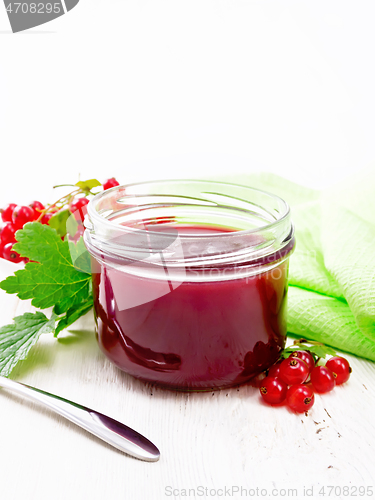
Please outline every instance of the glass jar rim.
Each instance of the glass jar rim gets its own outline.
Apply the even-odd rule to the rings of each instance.
[[[221,216],[228,217],[228,221],[256,226],[226,232],[190,234],[182,232],[178,238],[185,246],[192,242],[199,242],[197,254],[183,258],[183,266],[203,268],[212,266],[233,265],[260,267],[276,265],[286,258],[294,247],[294,228],[291,222],[289,205],[281,197],[260,189],[227,182],[209,181],[202,179],[168,179],[133,183],[115,187],[99,193],[90,201],[85,222],[85,244],[93,255],[105,255],[109,258],[114,255],[133,258],[142,245],[133,244],[131,251],[125,250],[126,245],[113,243],[121,240],[120,236],[128,236],[133,233],[149,235],[154,233],[161,237],[167,237],[168,233],[158,230],[148,223],[142,228],[119,224],[109,218],[129,211],[130,217],[137,213],[146,213],[146,209],[163,210],[166,206],[179,209],[180,203],[166,205],[156,201],[158,197],[178,198],[179,203],[183,199],[193,214],[203,214],[192,211],[198,207],[212,216],[222,211]],[[178,258],[172,253],[166,255],[165,259],[170,266],[181,266],[181,251]],[[136,200],[142,201],[143,197],[156,197],[153,204],[137,205]],[[120,200],[123,205],[119,204],[121,210],[109,209],[105,204],[112,201],[115,208]],[[202,248],[208,249],[211,241],[215,250],[209,256]],[[199,193],[193,196],[189,196],[183,192],[188,188]],[[128,205],[122,201],[126,198],[132,199],[135,205]],[[268,208],[256,203],[257,199],[263,203],[267,200]],[[123,208],[128,206],[135,207],[134,210]],[[242,194],[242,198],[233,194]],[[139,221],[147,220],[140,217]]]
[[[214,181],[203,179],[165,179],[161,180],[157,180],[137,182],[116,186],[96,194],[90,201],[87,207],[88,214],[91,220],[96,220],[97,222],[101,222],[105,221],[112,225],[112,222],[99,214],[94,208],[95,203],[98,203],[102,198],[107,196],[111,193],[127,188],[161,184],[165,184],[180,183],[179,182],[196,184],[207,183],[218,185],[239,187],[249,191],[261,193],[277,201],[284,206],[284,212],[277,220],[256,228],[252,229],[238,230],[237,233],[252,233],[267,229],[275,226],[287,218],[290,214],[290,208],[287,202],[279,196],[264,190],[234,183],[219,181]],[[222,237],[222,234],[218,233],[218,234],[203,234],[199,237]],[[116,225],[117,228],[122,227],[126,230],[128,228]],[[191,235],[182,235],[182,237],[188,237]]]

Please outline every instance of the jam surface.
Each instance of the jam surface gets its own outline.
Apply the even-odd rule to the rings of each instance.
[[[194,281],[188,269],[184,281],[172,287],[169,275],[163,280],[139,276],[131,272],[131,267],[118,269],[109,262],[100,263],[93,258],[93,287],[98,343],[103,352],[121,369],[134,376],[169,388],[187,390],[207,390],[240,384],[263,371],[276,361],[285,342],[286,328],[286,300],[288,259],[272,270],[254,276],[220,280],[220,276],[214,281]],[[182,228],[177,229],[181,233],[219,232],[209,228]]]

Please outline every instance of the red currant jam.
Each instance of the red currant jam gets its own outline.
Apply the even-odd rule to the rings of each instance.
[[[288,256],[294,244],[294,239],[282,256],[275,256],[276,265],[270,270],[247,276],[230,269],[203,270],[199,271],[186,267],[183,279],[173,279],[171,268],[165,268],[165,280],[137,273],[132,266],[118,266],[108,258],[104,260],[93,256],[93,288],[98,342],[101,349],[119,368],[136,377],[170,388],[186,390],[207,390],[240,384],[263,371],[276,361],[284,345],[286,333],[286,304]],[[177,226],[178,234],[216,234],[229,231],[220,228],[185,226]]]

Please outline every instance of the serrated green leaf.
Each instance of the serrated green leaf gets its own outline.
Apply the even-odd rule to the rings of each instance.
[[[66,223],[66,231],[69,235],[74,236],[75,236],[76,233],[78,228],[78,224],[73,214],[71,214],[67,220]]]
[[[77,271],[85,273],[91,273],[91,258],[89,252],[88,252],[84,243],[82,235],[76,244],[72,241],[68,241],[70,253],[73,265]]]
[[[302,344],[293,345],[288,347],[283,350],[283,357],[288,357],[288,355],[294,351],[302,350],[306,350],[310,352],[318,358],[324,358],[328,355],[334,356],[337,354],[335,350],[328,346],[321,344],[317,345],[317,344],[300,343]]]
[[[309,347],[309,350],[313,353],[318,357],[320,358],[324,358],[328,355],[336,355],[336,351],[328,346],[323,345],[319,346],[314,346],[316,345]]]
[[[91,179],[84,181],[80,181],[75,184],[75,185],[84,191],[90,191],[92,188],[103,185],[96,179]]]
[[[51,218],[48,223],[50,227],[54,228],[57,232],[59,236],[64,236],[67,232],[67,222],[71,214],[70,210],[66,209],[64,209],[54,214]]]
[[[80,317],[84,315],[92,309],[93,305],[93,299],[91,296],[88,300],[71,308],[67,311],[65,316],[58,323],[55,332],[55,338],[63,330],[75,322]]]
[[[79,271],[74,268],[70,254],[68,241],[62,241],[55,230],[49,226],[34,222],[26,224],[22,230],[18,231],[16,235],[18,242],[14,247],[17,252],[35,262],[27,263],[25,269],[20,270],[0,283],[0,288],[9,293],[17,294],[20,299],[31,299],[34,306],[42,309],[55,306],[55,311],[59,314],[64,313],[70,308],[86,300],[90,294],[91,275]]]
[[[59,255],[59,260],[63,260],[66,264],[70,264],[70,257],[68,244],[62,241],[56,230],[47,225],[36,222],[28,222],[22,229],[17,231],[16,236],[17,242],[13,248],[22,256],[43,264],[55,259],[57,254]]]
[[[20,316],[14,318],[14,323],[0,328],[0,375],[7,377],[19,361],[25,359],[33,345],[35,345],[41,334],[54,332],[55,328],[55,314],[49,319],[40,311],[35,313],[26,313]]]

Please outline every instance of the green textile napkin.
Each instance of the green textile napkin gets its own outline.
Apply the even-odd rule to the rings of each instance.
[[[359,356],[375,361],[375,168],[325,190],[319,191],[301,186],[272,174],[233,175],[224,179],[227,181],[262,189],[280,196],[290,204],[296,239],[296,249],[290,260],[288,303],[288,332],[306,338],[316,340]]]

